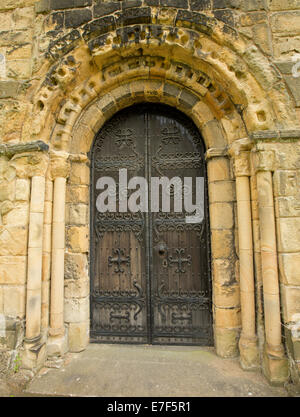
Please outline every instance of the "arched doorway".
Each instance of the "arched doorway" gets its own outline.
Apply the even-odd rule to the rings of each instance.
[[[211,288],[209,249],[209,226],[207,200],[207,188],[204,144],[198,130],[191,120],[177,110],[165,105],[141,104],[123,110],[113,116],[96,135],[91,154],[91,272],[91,341],[118,343],[188,344],[212,345]],[[202,208],[198,218],[190,218],[191,211],[188,205],[196,202],[196,196]],[[156,191],[155,184],[162,181]],[[143,183],[146,188],[141,192]]]

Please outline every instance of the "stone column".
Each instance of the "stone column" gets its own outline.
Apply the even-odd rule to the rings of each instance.
[[[49,312],[50,290],[51,264],[52,237],[52,213],[53,191],[53,182],[50,178],[46,178],[45,191],[45,200],[44,219],[43,242],[43,255],[42,278],[42,329],[48,332],[49,322]]]
[[[258,348],[261,353],[264,343],[265,336],[264,324],[263,291],[263,286],[261,268],[261,259],[260,236],[259,213],[258,199],[257,184],[257,179],[255,173],[252,168],[252,163],[251,166],[251,172],[250,185],[251,193],[252,215],[253,244],[254,263],[255,277],[255,288],[256,310],[256,332],[258,339]]]
[[[53,356],[62,355],[67,349],[67,339],[65,334],[64,319],[64,261],[65,239],[65,207],[66,185],[66,179],[69,174],[68,154],[64,152],[56,152],[51,154],[51,175],[54,181],[53,196],[52,242],[51,282],[50,299],[50,322],[48,346],[48,354]]]
[[[40,337],[41,325],[41,288],[42,266],[43,219],[44,213],[45,179],[45,177],[39,176],[33,176],[31,182],[31,191],[30,212],[29,229],[28,252],[28,267],[27,290],[26,313],[26,340],[33,340]]]
[[[46,350],[41,331],[42,278],[42,262],[43,240],[44,207],[45,197],[45,174],[48,161],[47,157],[38,155],[35,160],[36,165],[31,174],[31,192],[29,222],[28,252],[27,273],[26,308],[26,326],[24,344],[24,350],[22,356],[22,366],[31,369],[40,367],[44,363]]]
[[[239,342],[240,358],[241,366],[245,369],[249,369],[257,368],[259,364],[259,357],[257,343],[256,328],[254,268],[253,248],[252,225],[251,206],[250,179],[250,163],[249,156],[252,143],[247,137],[234,142],[230,149],[230,153],[234,159],[234,164],[236,180],[236,193],[237,207],[238,229],[239,251],[240,283],[241,312],[242,320],[242,330]]]
[[[230,164],[227,148],[209,148],[206,153],[208,176],[210,219],[212,264],[213,290],[214,335],[216,351],[219,356],[224,357],[235,357],[239,355],[238,343],[241,323],[240,316],[240,297],[239,284],[235,274],[236,264],[236,259],[234,247],[234,203],[235,199],[234,186],[230,170]]]
[[[284,353],[282,342],[280,307],[280,299],[278,273],[277,244],[276,239],[275,217],[273,193],[273,180],[272,169],[274,166],[274,156],[273,151],[267,151],[257,148],[254,157],[257,180],[261,244],[261,255],[263,286],[264,302],[265,334],[266,341],[264,351],[264,358],[263,365],[265,374],[271,383],[278,384],[282,383],[286,380],[288,375],[287,362]]]

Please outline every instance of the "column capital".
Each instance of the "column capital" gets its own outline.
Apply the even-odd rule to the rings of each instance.
[[[247,137],[240,139],[233,142],[229,148],[228,154],[233,158],[234,164],[235,173],[236,177],[247,176],[251,176],[250,159],[250,152],[254,144],[252,140]]]
[[[244,152],[248,152],[253,148],[254,144],[253,140],[247,137],[246,137],[234,141],[229,147],[228,150],[229,155],[234,158],[238,157]]]
[[[253,166],[255,172],[266,171],[270,171],[270,172],[274,171],[275,163],[275,151],[273,150],[266,150],[262,148],[262,149],[257,146],[251,150]]]
[[[206,151],[205,158],[206,160],[211,159],[217,157],[224,157],[228,156],[228,151],[227,147],[225,148],[210,148]]]
[[[11,165],[16,169],[16,173],[18,177],[23,178],[30,178],[34,176],[45,176],[48,164],[48,156],[49,146],[44,142],[40,140],[36,140],[38,141],[24,143],[10,144],[0,144],[0,157],[4,157],[10,160]]]
[[[68,178],[70,171],[69,153],[62,151],[51,151],[50,154],[50,175],[53,180],[59,177],[66,178]]]
[[[48,168],[49,162],[49,157],[48,153],[37,151],[32,151],[34,152],[29,152],[16,154],[12,157],[11,162],[11,166],[15,167],[17,177],[22,178],[31,178],[37,176],[45,177]]]

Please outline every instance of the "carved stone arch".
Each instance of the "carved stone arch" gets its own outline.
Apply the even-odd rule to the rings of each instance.
[[[284,93],[285,87],[282,77],[254,45],[223,23],[198,13],[188,17],[183,12],[182,17],[171,24],[161,23],[158,18],[153,25],[148,20],[126,18],[121,25],[117,24],[111,15],[91,22],[69,33],[49,46],[45,62],[40,71],[42,80],[33,97],[33,107],[32,118],[27,121],[31,140],[39,136],[49,138],[56,122],[62,126],[62,132],[67,133],[84,107],[100,95],[112,89],[114,85],[122,85],[132,79],[166,79],[180,84],[202,98],[214,111],[217,117],[221,119],[224,114],[230,118],[231,111],[235,109],[236,118],[243,118],[247,132],[282,129],[293,121],[297,124],[291,99]],[[197,18],[202,23],[196,25]],[[243,132],[236,137],[243,137]]]
[[[230,94],[226,93],[226,83],[222,82],[222,77],[208,65],[194,65],[196,60],[190,50],[175,42],[171,38],[164,54],[158,55],[155,45],[144,45],[142,55],[136,43],[124,44],[116,51],[109,46],[101,56],[101,64],[95,57],[91,60],[90,51],[83,44],[71,53],[76,64],[71,66],[75,71],[69,70],[65,60],[63,70],[57,69],[52,76],[56,80],[54,88],[50,77],[50,94],[53,105],[52,111],[41,104],[44,120],[48,118],[43,135],[49,138],[50,147],[55,150],[63,150],[70,154],[71,164],[70,178],[67,184],[67,204],[72,205],[74,213],[89,205],[89,199],[81,200],[74,209],[72,195],[77,195],[88,186],[89,170],[88,153],[95,135],[104,123],[114,114],[120,110],[138,102],[161,102],[177,108],[190,117],[201,131],[207,149],[212,251],[212,264],[214,308],[214,337],[217,353],[221,356],[233,356],[238,354],[237,342],[240,329],[239,285],[236,276],[236,266],[237,258],[234,249],[234,181],[227,152],[228,146],[234,141],[246,135],[247,128],[240,113],[240,105],[247,107],[247,102],[237,92],[237,105]],[[66,222],[68,252],[75,253],[84,249],[72,245],[72,233],[86,233],[84,251],[88,251],[88,230],[83,226],[74,226],[71,220]],[[233,253],[228,254],[218,247],[218,242],[222,237],[222,233]],[[58,86],[62,87],[63,94],[67,99],[60,99]],[[217,190],[221,186],[225,191],[221,197]],[[257,118],[260,128],[265,127],[265,120],[261,123]],[[173,51],[172,58],[167,52],[168,48]],[[177,58],[177,51],[183,51]],[[71,327],[76,324],[69,321]],[[43,88],[48,89],[47,82]]]
[[[91,100],[87,100],[87,104],[83,110],[81,106],[74,108],[72,116],[66,110],[70,104],[66,103],[59,116],[61,122],[65,114],[69,115],[65,124],[58,123],[53,132],[51,147],[63,148],[70,154],[71,164],[71,174],[67,186],[68,204],[72,205],[72,210],[80,212],[83,204],[89,206],[89,200],[74,202],[70,194],[78,195],[87,186],[89,175],[89,152],[95,136],[107,120],[120,110],[140,102],[160,102],[176,108],[191,118],[199,129],[204,140],[207,151],[208,187],[210,200],[211,246],[212,279],[214,303],[214,340],[217,352],[221,356],[235,356],[238,352],[237,344],[240,324],[239,285],[235,276],[237,259],[234,249],[234,237],[235,233],[234,212],[235,186],[227,150],[230,143],[239,137],[240,132],[244,132],[243,122],[233,106],[227,111],[215,105],[210,101],[205,102],[199,92],[190,89],[175,81],[156,78],[147,78],[133,77],[123,84],[113,83],[111,87]],[[229,255],[220,249],[218,242],[223,236],[232,251]],[[71,221],[66,223],[67,229],[71,231],[74,227]],[[222,117],[226,117],[230,128],[221,122]],[[71,252],[77,252],[77,247],[71,248]],[[85,231],[89,242],[89,231]],[[73,98],[79,93],[74,90]],[[81,92],[85,91],[81,86]],[[86,86],[90,83],[88,79]]]
[[[220,121],[216,117],[214,110],[209,105],[202,101],[193,93],[189,90],[177,84],[165,82],[156,79],[138,79],[119,86],[110,91],[110,92],[88,104],[78,117],[71,132],[62,131],[59,126],[53,135],[52,144],[55,147],[56,141],[60,145],[63,137],[65,137],[65,141],[69,142],[69,146],[66,150],[71,153],[78,154],[88,154],[95,135],[107,120],[115,113],[134,104],[141,102],[157,102],[169,105],[175,107],[184,113],[192,119],[201,132],[206,145],[206,149],[215,148],[225,149],[232,139],[227,137],[225,129]],[[232,111],[231,116],[233,121],[239,122],[238,117],[235,118]],[[70,140],[66,138],[70,134]],[[242,125],[238,127],[242,130]]]

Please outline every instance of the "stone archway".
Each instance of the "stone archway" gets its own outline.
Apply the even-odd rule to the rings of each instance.
[[[215,313],[222,318],[219,326],[217,319],[215,331],[215,341],[218,353],[223,356],[237,355],[237,343],[240,327],[239,285],[236,279],[232,279],[235,273],[237,257],[230,249],[234,250],[234,210],[233,205],[235,192],[233,179],[230,172],[230,164],[227,154],[223,130],[211,116],[212,120],[206,120],[207,125],[204,132],[208,149],[207,158],[208,162],[211,217],[213,266],[215,281],[217,286],[214,292],[216,309]],[[104,122],[103,117],[100,118],[99,101],[97,100],[89,106],[74,127],[71,146],[75,154],[71,163],[71,173],[68,183],[67,196],[78,195],[79,190],[87,190],[89,175],[89,161],[86,155],[90,148],[94,136]],[[123,106],[138,102],[163,102],[174,105],[176,98],[170,94],[178,94],[178,90],[170,85],[170,93],[163,95],[163,87],[159,92],[157,80],[145,82],[141,81],[134,82],[130,85],[123,88],[118,88],[112,93]],[[67,258],[83,258],[82,252],[86,250],[87,243],[82,247],[72,248],[71,253],[67,252]],[[70,234],[78,235],[88,233],[84,226],[77,227],[71,224],[68,228]],[[72,210],[78,211],[83,210],[82,204],[88,205],[88,200],[80,200],[77,209],[72,200],[66,203],[73,206]],[[223,251],[214,247],[223,235],[226,243]],[[197,118],[197,114],[209,118],[209,111],[203,112],[197,111],[194,116],[198,125],[202,123]],[[186,113],[190,102],[185,103],[182,98],[180,108]],[[128,91],[134,90],[132,98],[128,100]],[[218,188],[224,188],[224,192],[221,197]],[[200,103],[200,109],[206,109]],[[187,93],[185,99],[190,98]],[[167,86],[164,91],[169,91]],[[75,156],[81,154],[80,158]],[[214,143],[217,147],[213,148]]]
[[[255,206],[259,197],[255,192],[256,170],[267,169],[263,162],[253,162],[250,152],[253,147],[252,133],[258,131],[284,129],[295,118],[290,101],[281,94],[278,79],[271,66],[255,47],[219,22],[207,19],[201,27],[182,16],[174,28],[171,24],[160,22],[155,28],[140,20],[129,21],[117,29],[104,22],[91,24],[74,31],[49,48],[47,61],[41,70],[43,80],[34,93],[32,111],[34,115],[24,126],[25,141],[43,137],[50,145],[50,162],[46,180],[46,202],[53,206],[53,221],[45,216],[44,229],[53,234],[52,246],[43,247],[45,264],[51,257],[52,267],[43,269],[43,281],[51,284],[50,308],[47,293],[42,300],[42,318],[29,338],[30,344],[41,330],[46,330],[50,319],[49,353],[62,352],[67,341],[72,351],[82,350],[88,342],[89,299],[88,292],[88,230],[86,226],[88,213],[89,160],[88,153],[95,134],[108,119],[119,110],[140,102],[161,102],[177,108],[192,118],[202,134],[207,150],[214,289],[214,320],[215,345],[218,354],[225,357],[241,354],[242,365],[249,369],[257,366],[257,346],[254,305],[255,301],[253,261],[252,220],[258,224],[257,213],[250,207],[250,178],[252,188],[251,197]],[[269,351],[277,354],[276,359],[282,359],[278,293],[271,299],[275,306],[267,314],[276,314],[276,333],[268,332]],[[270,87],[267,93],[261,86],[264,82]],[[257,303],[262,306],[261,296],[257,294]],[[68,328],[69,339],[64,330],[65,323]],[[65,283],[65,301],[62,295]],[[259,322],[263,328],[262,313]],[[63,213],[66,205],[67,219]],[[241,233],[247,231],[245,240]],[[267,184],[268,178],[260,179]],[[226,244],[220,246],[221,238]],[[240,314],[242,301],[242,321]]]

